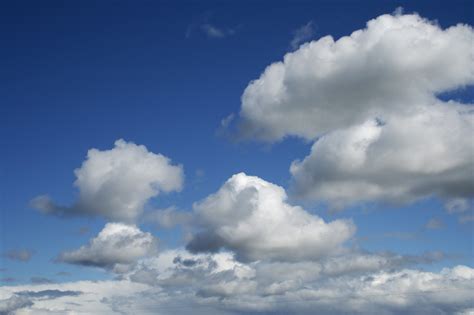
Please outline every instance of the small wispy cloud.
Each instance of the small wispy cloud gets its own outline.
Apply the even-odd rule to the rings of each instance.
[[[425,224],[425,228],[428,229],[434,230],[436,229],[440,229],[444,227],[444,225],[443,221],[437,218],[432,218]]]
[[[211,21],[212,13],[208,12],[202,17],[196,21],[195,21],[188,26],[186,30],[185,37],[188,38],[192,37],[196,33],[200,33],[204,35],[210,39],[223,39],[236,34],[241,25],[234,27],[230,27],[219,25]]]
[[[30,260],[34,253],[34,251],[25,249],[12,249],[14,250],[10,250],[3,254],[4,257],[8,259],[17,261],[26,262]]]
[[[41,277],[35,276],[30,278],[30,282],[34,284],[50,284],[55,282],[50,279],[43,277]]]
[[[312,39],[315,33],[314,25],[313,21],[309,21],[309,22],[299,28],[293,32],[293,37],[290,43],[292,49],[296,49],[299,48],[300,44]]]

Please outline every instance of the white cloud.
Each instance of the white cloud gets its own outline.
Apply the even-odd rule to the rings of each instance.
[[[274,141],[290,135],[313,139],[328,131],[362,123],[371,118],[379,117],[383,119],[393,113],[408,113],[433,102],[434,94],[469,84],[474,82],[474,70],[471,44],[474,38],[472,28],[466,25],[459,25],[443,30],[436,25],[416,15],[383,15],[368,22],[366,29],[356,31],[335,41],[330,35],[303,45],[296,51],[285,55],[283,62],[277,62],[267,67],[261,77],[248,85],[242,96],[242,106],[240,115],[243,122],[242,132],[265,140]]]
[[[322,137],[313,145],[310,155],[303,160],[293,162],[290,169],[294,181],[293,190],[297,195],[310,199],[330,201],[334,204],[376,200],[388,200],[394,202],[407,202],[434,195],[446,198],[474,197],[474,179],[472,172],[474,157],[474,142],[470,139],[474,129],[474,117],[465,106],[453,104],[434,104],[427,110],[413,111],[410,117],[393,116],[388,120],[382,123],[375,120],[370,120],[362,124],[332,132]]]
[[[243,94],[240,116],[241,132],[245,135],[273,142],[288,136],[296,136],[315,141],[310,154],[302,161],[294,161],[290,170],[293,176],[293,192],[300,197],[318,201],[329,201],[338,207],[349,203],[378,200],[387,200],[393,202],[408,202],[435,195],[446,199],[474,197],[474,180],[472,173],[474,158],[474,143],[471,139],[474,132],[474,113],[471,106],[452,102],[443,102],[436,97],[438,93],[462,87],[474,83],[474,58],[471,45],[474,39],[474,32],[469,25],[457,25],[443,30],[438,25],[416,15],[401,15],[399,11],[396,15],[383,15],[368,22],[366,28],[334,41],[330,35],[303,45],[296,51],[285,56],[283,61],[270,65],[259,78],[249,84]]]
[[[80,168],[75,170],[76,180],[74,184],[79,190],[79,199],[72,207],[57,206],[47,196],[39,196],[32,201],[32,205],[44,212],[62,216],[75,215],[100,215],[111,221],[134,222],[141,213],[146,202],[151,198],[156,196],[161,192],[180,191],[183,185],[183,171],[181,166],[172,165],[170,159],[160,154],[149,152],[146,147],[122,140],[116,140],[114,149],[102,151],[95,149],[88,150],[87,158]]]
[[[215,251],[221,248],[226,248],[235,252],[240,259],[245,260],[271,259],[284,260],[316,259],[337,251],[341,249],[341,244],[352,236],[355,231],[355,227],[350,221],[338,220],[327,223],[316,215],[311,215],[301,207],[289,205],[286,201],[287,197],[283,188],[258,178],[239,173],[233,176],[214,194],[194,205],[196,216],[202,227],[201,231],[195,235],[188,245],[189,249],[197,252],[202,251]]]
[[[96,237],[90,240],[89,244],[72,251],[67,251],[60,254],[57,260],[63,262],[80,265],[100,267],[113,270],[115,272],[120,273],[128,270],[131,265],[140,258],[156,253],[157,240],[148,232],[143,232],[136,227],[119,223],[108,223]]]

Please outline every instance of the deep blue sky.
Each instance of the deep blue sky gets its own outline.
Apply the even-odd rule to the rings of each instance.
[[[286,187],[290,178],[288,170],[291,161],[308,155],[310,144],[293,138],[271,146],[259,143],[233,143],[217,133],[221,119],[239,110],[241,94],[251,79],[257,78],[267,65],[279,60],[291,49],[290,42],[295,30],[310,21],[314,23],[317,38],[330,34],[337,38],[364,27],[367,21],[401,6],[408,12],[418,12],[421,16],[437,20],[443,28],[459,23],[473,24],[472,5],[469,1],[366,1],[362,4],[356,1],[269,2],[265,1],[228,2],[114,1],[3,1],[0,5],[1,40],[0,59],[2,64],[0,74],[1,141],[3,150],[1,158],[1,234],[0,251],[23,248],[36,251],[30,262],[17,262],[1,258],[2,277],[12,277],[27,283],[32,276],[41,276],[62,281],[55,273],[62,270],[71,271],[74,279],[93,279],[107,276],[92,270],[52,263],[52,259],[62,250],[78,248],[103,227],[104,221],[100,219],[63,220],[41,215],[27,205],[34,196],[45,193],[66,204],[75,198],[73,170],[80,166],[89,148],[109,149],[120,138],[147,146],[150,151],[163,154],[184,166],[186,176],[185,189],[155,201],[158,206],[177,205],[180,209],[189,210],[193,202],[203,198],[215,190],[232,174],[243,171]],[[330,214],[317,205],[312,208],[325,218],[352,217],[358,228],[359,246],[369,250],[387,250],[410,254],[439,249],[456,257],[435,267],[463,263],[472,266],[472,225],[459,225],[456,218],[446,214],[439,200],[428,200],[406,207],[371,206],[354,208],[338,214]],[[198,27],[205,22],[222,29],[234,29],[236,34],[222,38],[208,38]],[[432,217],[442,218],[446,225],[444,229],[426,232],[422,226]],[[154,232],[171,246],[180,243],[176,232]],[[472,88],[455,97],[472,101]],[[79,233],[81,226],[91,230],[83,235]]]

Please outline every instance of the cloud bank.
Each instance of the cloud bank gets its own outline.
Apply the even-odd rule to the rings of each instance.
[[[120,280],[91,282],[85,281],[56,284],[0,287],[0,307],[19,309],[18,314],[79,313],[110,314],[174,314],[178,313],[209,314],[261,313],[270,314],[349,314],[468,314],[474,310],[474,305],[471,298],[474,280],[474,269],[464,266],[443,269],[437,273],[404,268],[403,264],[397,266],[396,257],[367,254],[341,257],[319,262],[276,262],[260,261],[246,264],[236,260],[231,253],[225,252],[213,254],[192,254],[183,249],[167,250],[157,256],[143,260]]]

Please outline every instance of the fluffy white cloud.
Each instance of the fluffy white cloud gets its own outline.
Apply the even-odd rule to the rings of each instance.
[[[135,226],[132,226],[119,223],[108,223],[96,237],[90,240],[89,244],[72,251],[67,251],[60,254],[57,260],[63,262],[74,264],[112,269],[115,272],[120,273],[128,270],[129,266],[140,258],[156,253],[157,240],[149,232],[143,232]]]
[[[33,206],[46,213],[50,213],[62,216],[75,215],[100,215],[113,221],[133,222],[142,213],[144,204],[151,198],[156,196],[161,192],[181,191],[183,183],[183,171],[181,166],[172,165],[170,159],[162,155],[149,152],[146,147],[122,140],[116,140],[114,149],[102,151],[95,149],[88,150],[87,158],[80,168],[75,170],[76,180],[74,184],[79,190],[79,199],[72,207],[57,206],[46,196],[39,196],[32,201]]]
[[[294,161],[290,169],[294,180],[294,190],[298,195],[315,200],[325,200],[334,203],[346,203],[371,200],[387,200],[395,202],[406,202],[436,194],[445,198],[474,197],[474,178],[472,174],[474,163],[474,143],[471,138],[474,131],[474,116],[466,106],[451,104],[434,104],[428,109],[414,112],[408,117],[393,116],[385,122],[370,120],[362,124],[332,132],[320,138],[312,147],[310,155],[302,161]]]
[[[214,194],[193,206],[202,229],[188,244],[189,249],[196,252],[203,251],[215,251],[221,248],[226,248],[235,252],[240,259],[245,261],[263,259],[289,260],[316,259],[340,250],[340,245],[351,237],[355,231],[355,227],[350,221],[338,220],[327,223],[316,215],[311,215],[299,206],[292,206],[286,202],[287,196],[283,188],[258,178],[241,173],[233,176]]]
[[[293,176],[293,192],[300,197],[320,201],[329,201],[337,206],[360,201],[385,200],[399,202],[407,202],[434,195],[445,199],[474,197],[474,178],[471,173],[474,166],[474,114],[472,105],[464,105],[452,101],[443,103],[436,94],[474,83],[474,55],[472,49],[474,33],[470,26],[458,25],[445,29],[415,14],[409,15],[381,15],[368,22],[367,27],[335,41],[329,36],[303,45],[296,51],[285,56],[284,61],[271,64],[258,79],[250,83],[242,95],[241,120],[241,131],[247,136],[273,141],[289,136],[296,136],[315,141],[310,154],[302,161],[294,161],[290,170]]]
[[[267,67],[261,77],[248,85],[242,97],[242,106],[240,115],[243,120],[242,131],[248,135],[272,141],[291,135],[312,139],[328,131],[362,123],[371,117],[383,117],[390,114],[402,112],[408,114],[417,107],[426,105],[434,98],[434,94],[474,82],[474,63],[471,44],[474,39],[472,28],[466,25],[457,25],[444,30],[435,24],[415,15],[383,15],[368,22],[366,29],[356,31],[335,41],[330,35],[303,45],[298,50],[285,55],[283,62],[277,62]]]

